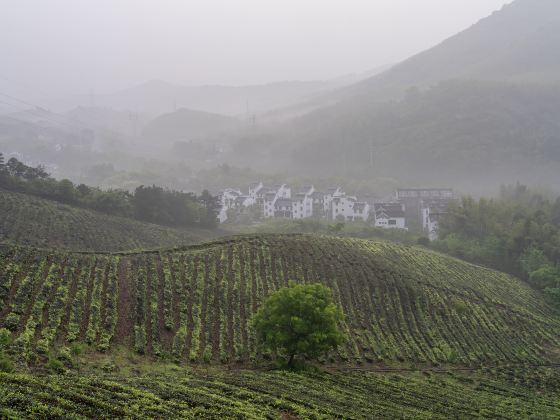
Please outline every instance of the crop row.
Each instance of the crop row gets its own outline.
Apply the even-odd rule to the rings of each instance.
[[[235,373],[217,373],[202,375],[186,372],[123,378],[119,376],[34,376],[22,374],[0,374],[0,417],[81,418],[196,418],[336,418],[356,419],[361,418],[494,418],[509,419],[528,418],[551,419],[560,417],[560,403],[552,393],[538,393],[533,390],[481,377],[453,376],[385,375],[361,373],[347,374],[331,374],[325,373],[303,374],[276,372],[265,373],[243,371]]]
[[[33,254],[25,250],[4,249],[0,270],[0,325],[13,331],[15,343],[28,360],[40,357],[58,343],[84,341],[101,351],[107,351],[114,343],[125,344],[142,354],[199,362],[243,363],[275,357],[260,349],[250,324],[252,317],[267,295],[291,281],[324,283],[333,290],[334,298],[345,314],[341,326],[347,337],[346,343],[321,359],[325,363],[407,362],[436,364],[497,365],[508,363],[541,363],[549,361],[560,344],[560,320],[543,302],[538,294],[513,278],[433,253],[390,244],[359,240],[298,236],[264,236],[225,241],[179,250],[123,255]]]
[[[196,235],[183,231],[98,213],[90,210],[82,209],[23,194],[0,190],[0,242],[10,242],[22,245],[42,247],[52,247],[83,251],[113,251],[152,248],[190,243],[196,241]]]

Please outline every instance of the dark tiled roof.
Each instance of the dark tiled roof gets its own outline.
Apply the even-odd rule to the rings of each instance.
[[[275,206],[291,206],[292,204],[292,200],[290,199],[284,198],[280,198],[275,202]]]
[[[428,191],[432,192],[436,191],[443,192],[452,192],[453,190],[449,188],[404,188],[402,189],[398,189],[397,192],[417,192]]]
[[[303,187],[298,189],[297,192],[298,193],[306,194],[311,190],[312,186],[305,186]]]
[[[380,212],[376,212],[376,218],[404,218],[405,216],[405,212],[401,210],[402,211],[394,210],[383,210]]]
[[[324,195],[324,193],[322,192],[316,191],[312,194],[312,198],[317,199],[323,199]]]
[[[376,218],[381,218],[379,217],[385,216],[389,218],[401,218],[405,217],[405,213],[403,209],[403,205],[399,203],[374,203],[374,207]]]

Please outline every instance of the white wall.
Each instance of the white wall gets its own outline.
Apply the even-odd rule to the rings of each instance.
[[[380,218],[376,218],[375,225],[377,227],[384,228],[405,229],[405,218],[386,218],[382,217]]]

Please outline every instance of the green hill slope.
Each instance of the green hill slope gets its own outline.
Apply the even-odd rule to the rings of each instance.
[[[434,253],[387,243],[300,235],[282,236],[271,235],[235,238],[181,249],[148,253],[114,255],[37,252],[30,249],[3,248],[0,260],[0,325],[13,330],[17,355],[32,360],[65,342],[84,341],[103,352],[120,343],[142,354],[168,356],[191,362],[244,363],[271,357],[260,352],[249,324],[251,316],[269,293],[293,280],[300,282],[321,282],[331,287],[345,315],[343,326],[349,341],[324,359],[324,363],[409,363],[480,365],[516,364],[520,363],[541,364],[557,360],[560,349],[560,318],[543,301],[539,294],[512,277]]]
[[[24,194],[16,193],[0,189],[0,241],[29,246],[59,248],[83,251],[120,251],[124,250],[168,247],[193,243],[215,235],[213,232],[196,229],[189,231],[170,228],[109,215],[67,205]]]
[[[325,373],[301,374],[285,372],[259,372],[241,371],[230,373],[193,373],[177,369],[163,374],[142,375],[106,374],[99,376],[34,376],[22,374],[0,374],[0,416],[10,418],[168,418],[304,419],[344,418],[349,419],[447,419],[451,418],[556,419],[560,416],[560,402],[552,389],[545,392],[500,380],[491,380],[480,375],[450,374],[441,375],[425,374]]]

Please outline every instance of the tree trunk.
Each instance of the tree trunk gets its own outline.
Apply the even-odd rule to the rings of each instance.
[[[291,354],[288,362],[288,366],[290,369],[293,365],[293,361],[295,356],[295,354]]]

